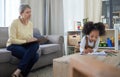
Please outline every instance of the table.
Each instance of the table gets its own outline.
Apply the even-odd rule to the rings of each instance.
[[[118,56],[102,56],[88,55],[81,55],[78,53],[66,56],[65,56],[58,58],[54,59],[53,62],[53,73],[54,77],[71,77],[69,76],[70,74],[70,59],[74,57],[79,57],[79,60],[81,60],[81,58],[86,56],[89,57],[93,58],[94,59],[109,65],[115,67],[117,67],[119,65],[120,61],[120,50],[119,53],[115,54]]]

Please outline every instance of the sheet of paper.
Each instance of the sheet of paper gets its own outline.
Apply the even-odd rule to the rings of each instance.
[[[97,55],[104,56],[108,55],[103,51],[99,52],[87,53],[91,55]]]

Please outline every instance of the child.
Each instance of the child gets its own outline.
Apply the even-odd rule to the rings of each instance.
[[[96,52],[98,48],[100,40],[100,37],[99,36],[105,35],[105,27],[103,23],[99,22],[99,23],[88,22],[86,23],[85,24],[82,31],[85,36],[81,39],[80,48],[80,52],[81,54],[85,54],[89,53]]]

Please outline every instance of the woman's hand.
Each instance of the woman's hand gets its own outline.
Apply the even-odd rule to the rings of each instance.
[[[37,38],[33,38],[35,37],[28,39],[27,42],[32,42],[37,40]]]

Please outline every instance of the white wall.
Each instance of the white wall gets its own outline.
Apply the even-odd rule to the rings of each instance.
[[[67,49],[66,45],[67,47],[67,41],[66,43],[67,39],[67,31],[74,30],[74,21],[81,21],[81,23],[84,17],[84,0],[63,0],[64,14],[64,34],[65,40],[64,38],[65,42],[65,54],[67,54]]]
[[[63,0],[64,8],[64,22],[65,28],[64,26],[65,32],[66,34],[66,31],[70,30],[74,30],[74,21],[82,21],[84,17],[84,0]]]

